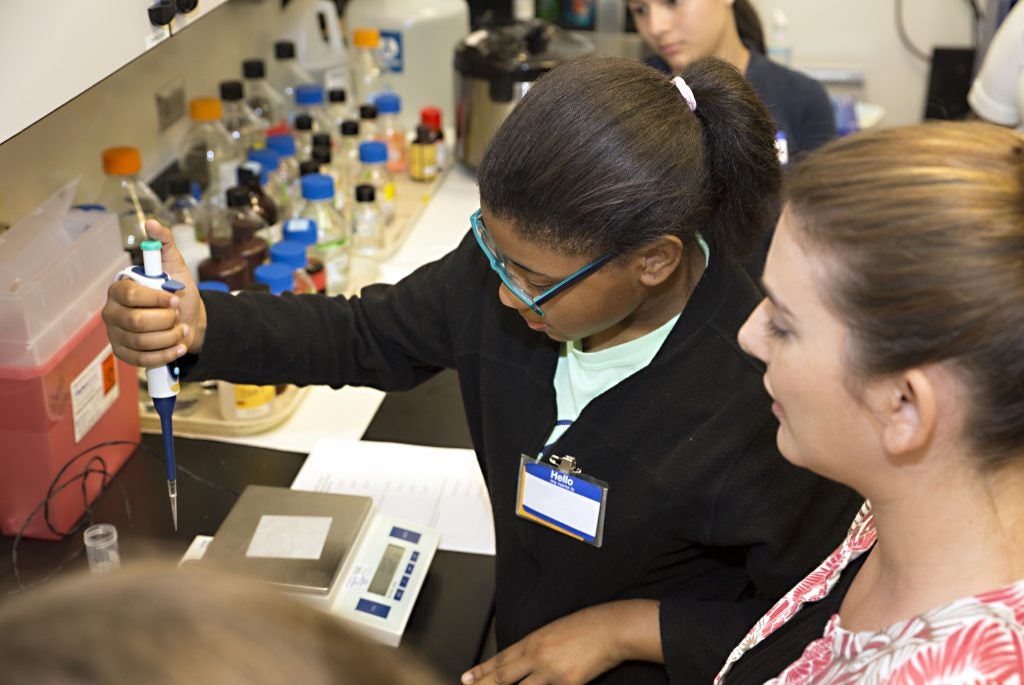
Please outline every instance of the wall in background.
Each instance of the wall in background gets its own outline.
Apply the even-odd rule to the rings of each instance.
[[[855,66],[863,69],[865,76],[863,99],[881,105],[887,110],[881,125],[898,125],[921,121],[924,109],[930,65],[911,54],[900,41],[895,22],[895,0],[867,0],[856,2],[833,0],[754,0],[763,21],[767,41],[772,42],[772,9],[781,9],[789,19],[789,41],[793,49],[794,66]],[[913,43],[929,55],[933,47],[965,47],[974,45],[973,16],[966,0],[903,0],[904,25]]]
[[[77,202],[89,202],[96,196],[103,181],[100,154],[105,147],[130,144],[139,148],[143,159],[142,177],[149,179],[176,160],[176,145],[188,126],[187,116],[163,132],[158,129],[155,91],[177,80],[184,84],[186,99],[203,95],[217,96],[219,81],[241,77],[241,60],[252,57],[271,58],[274,38],[296,35],[298,19],[310,15],[312,0],[291,0],[282,11],[279,0],[232,0],[159,45],[6,142],[0,145],[0,223],[12,223],[77,175],[81,177]]]

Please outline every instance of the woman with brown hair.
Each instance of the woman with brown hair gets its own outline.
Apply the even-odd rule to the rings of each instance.
[[[777,439],[782,454],[794,464],[848,485],[868,498],[842,545],[759,621],[730,656],[717,681],[728,683],[830,683],[1019,682],[1024,672],[1024,136],[983,123],[935,123],[861,134],[832,144],[806,159],[789,179],[788,198],[768,256],[764,280],[767,296],[739,332],[743,348],[766,363],[764,381],[780,423]]]
[[[439,685],[439,681],[410,654],[376,645],[351,630],[336,617],[260,584],[218,572],[152,561],[101,576],[81,574],[59,580],[0,603],[0,685],[134,685],[141,682],[147,685]]]
[[[760,20],[750,0],[626,0],[637,30],[656,56],[647,62],[665,73],[680,73],[691,61],[704,56],[715,56],[730,63],[742,73],[767,106],[781,135],[777,143],[785,153],[784,158],[797,157],[822,145],[836,135],[835,118],[828,95],[818,82],[785,66],[768,59]]]

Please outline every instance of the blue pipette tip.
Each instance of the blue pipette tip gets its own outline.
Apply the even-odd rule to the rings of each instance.
[[[174,528],[176,532],[178,527],[177,504],[176,467],[174,452],[172,419],[173,411],[177,399],[173,395],[168,397],[153,398],[154,406],[160,419],[167,474],[168,492]]]

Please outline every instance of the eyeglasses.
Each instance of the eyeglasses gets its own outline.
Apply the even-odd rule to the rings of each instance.
[[[530,287],[519,278],[507,270],[508,258],[498,250],[481,217],[481,210],[477,209],[470,217],[472,230],[479,246],[486,256],[491,266],[507,288],[539,316],[545,316],[540,306],[558,294],[597,270],[612,258],[612,254],[605,255],[589,263],[563,280],[547,289],[537,297],[529,296]]]

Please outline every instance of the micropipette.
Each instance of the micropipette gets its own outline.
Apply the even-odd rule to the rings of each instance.
[[[148,390],[160,420],[162,437],[166,464],[168,492],[173,520],[174,530],[178,529],[176,466],[173,439],[172,416],[179,388],[179,370],[175,361],[164,365],[146,370]],[[172,279],[163,271],[161,257],[162,243],[154,240],[147,240],[140,244],[143,257],[143,267],[137,266],[123,269],[117,276],[116,280],[127,278],[152,289],[175,293],[185,288],[184,284]]]

